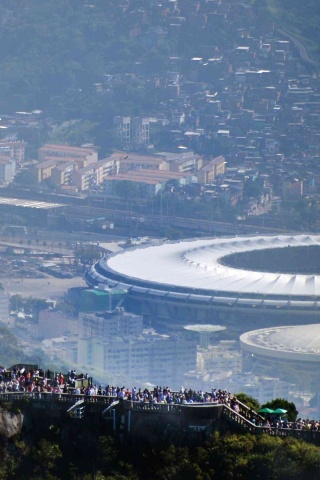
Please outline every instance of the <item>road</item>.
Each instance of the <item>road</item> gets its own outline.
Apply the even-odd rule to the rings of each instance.
[[[119,235],[91,232],[86,232],[76,231],[72,232],[54,231],[49,230],[45,229],[40,229],[36,228],[34,229],[30,229],[27,235],[24,236],[25,239],[30,239],[33,245],[38,238],[40,245],[44,240],[50,244],[52,242],[65,243],[69,242],[70,243],[78,241],[85,242],[111,242],[126,241],[128,237],[119,236]]]
[[[285,30],[277,28],[278,32],[292,41],[292,42],[298,50],[301,57],[304,61],[314,66],[319,66],[319,63],[315,62],[309,55],[307,48],[301,41],[301,40],[292,34]]]

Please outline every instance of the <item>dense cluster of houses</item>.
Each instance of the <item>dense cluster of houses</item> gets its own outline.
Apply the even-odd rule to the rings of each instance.
[[[201,39],[194,47],[195,55],[187,60],[182,54],[172,55],[168,61],[168,68],[156,73],[147,70],[143,58],[137,58],[134,71],[129,73],[106,73],[100,83],[95,83],[96,95],[106,91],[111,98],[119,84],[144,87],[146,95],[156,90],[161,100],[149,114],[133,117],[118,115],[114,118],[114,145],[118,147],[117,152],[105,158],[98,158],[98,149],[93,146],[74,147],[62,145],[45,145],[40,148],[37,161],[30,168],[34,182],[48,182],[55,190],[73,193],[99,190],[107,196],[118,196],[125,181],[135,184],[139,196],[149,198],[161,191],[169,181],[181,185],[196,183],[202,185],[207,196],[223,198],[225,204],[233,206],[243,199],[246,190],[247,212],[258,211],[259,207],[283,200],[299,200],[306,196],[318,199],[320,141],[318,129],[320,110],[319,79],[318,67],[298,39],[271,24],[257,22],[251,1],[238,2],[230,0],[175,0],[153,1],[135,8],[130,0],[123,0],[112,14],[121,17],[128,28],[125,35],[140,46],[156,47],[175,38],[178,43],[188,30]],[[9,183],[14,175],[12,163],[16,155],[7,141],[0,148],[0,183]],[[154,147],[153,131],[154,126],[161,131],[167,145]],[[228,32],[227,38],[217,35],[217,42],[211,46],[204,40],[211,37],[206,31]],[[1,182],[2,169],[6,172]]]

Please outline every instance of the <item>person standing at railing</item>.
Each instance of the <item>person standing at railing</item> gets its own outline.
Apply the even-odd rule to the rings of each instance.
[[[135,401],[136,401],[136,397],[137,391],[136,387],[133,387],[132,391],[131,392],[132,396],[132,400]]]

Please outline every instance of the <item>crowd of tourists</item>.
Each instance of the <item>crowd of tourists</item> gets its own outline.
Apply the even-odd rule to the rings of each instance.
[[[69,370],[68,375],[52,372],[49,368],[47,371],[37,368],[20,367],[22,368],[13,367],[10,371],[0,365],[0,393],[19,392],[26,392],[33,393],[37,392],[46,393],[73,393],[76,382],[76,380],[84,379],[88,379],[88,375],[80,374],[78,376],[75,370]]]
[[[78,382],[78,380],[89,380],[88,374],[77,374],[76,370],[69,370],[67,374],[51,372],[53,371],[26,367],[20,368],[13,367],[11,371],[0,366],[0,393],[18,392],[63,393],[80,395],[113,397],[117,399],[122,399],[131,400],[135,402],[144,403],[155,405],[158,403],[169,404],[214,403],[219,404],[223,403],[237,411],[239,407],[239,405],[235,397],[225,390],[212,389],[209,393],[201,390],[197,391],[190,389],[180,388],[179,392],[175,392],[167,386],[165,387],[158,386],[152,389],[143,389],[134,387],[131,389],[109,385],[105,387],[99,386],[89,381],[85,382]]]
[[[320,433],[320,422],[300,419],[290,423],[285,415],[281,416],[271,414],[263,416],[244,406],[237,398],[228,391],[214,388],[209,392],[199,390],[187,389],[182,386],[179,391],[174,391],[168,387],[157,386],[150,389],[120,387],[109,385],[104,386],[93,384],[88,374],[77,374],[75,369],[69,370],[67,374],[53,372],[37,368],[15,367],[9,370],[0,366],[0,393],[12,393],[16,392],[61,394],[110,397],[115,400],[122,399],[134,402],[142,408],[156,408],[162,404],[173,405],[200,404],[222,404],[227,406],[233,411],[242,415],[253,424],[274,431],[281,429],[309,430]]]

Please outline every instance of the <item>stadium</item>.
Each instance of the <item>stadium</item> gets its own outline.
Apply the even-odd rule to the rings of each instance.
[[[102,258],[85,273],[86,282],[91,287],[101,284],[128,290],[125,307],[131,311],[142,314],[153,325],[164,330],[178,329],[187,324],[219,324],[226,327],[228,336],[234,338],[247,331],[267,327],[319,323],[320,301],[320,235],[281,235],[279,236],[264,236],[204,239],[196,239],[145,246]]]
[[[275,373],[280,379],[296,385],[300,391],[311,391],[315,392],[319,390],[320,374],[320,324],[315,325],[306,325],[268,328],[248,332],[240,336],[240,344],[243,354],[243,371],[261,376],[274,377]]]

